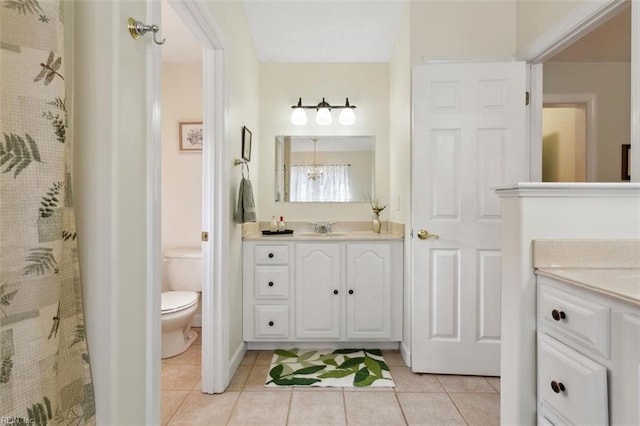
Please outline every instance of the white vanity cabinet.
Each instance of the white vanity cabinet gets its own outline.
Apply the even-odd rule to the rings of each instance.
[[[394,317],[394,311],[401,312],[400,308],[391,304],[402,296],[401,292],[394,294],[394,290],[402,288],[397,271],[394,275],[392,261],[399,261],[392,256],[392,244],[379,244],[353,243],[346,245],[346,296],[346,338],[351,339],[366,339],[370,340],[385,339],[391,340],[394,335],[400,336],[399,329],[394,332],[393,325],[401,325],[401,317]],[[394,246],[394,250],[403,248]]]
[[[290,264],[291,248],[289,244],[253,244],[244,247],[245,251],[243,260],[244,280],[243,293],[245,314],[244,329],[245,336],[249,332],[257,339],[289,339],[291,320],[290,316],[291,272]],[[247,309],[251,310],[247,316]]]
[[[640,305],[597,292],[584,287],[546,276],[537,275],[538,298],[537,309],[537,336],[538,424],[582,424],[615,425],[640,424]]]
[[[403,240],[360,241],[319,241],[310,239],[277,244],[269,244],[257,241],[244,241],[244,339],[249,342],[320,341],[402,341],[403,253]],[[273,249],[282,246],[287,248],[288,262],[263,264],[256,254],[262,250]],[[272,277],[289,276],[287,291],[277,285],[285,279],[274,281]],[[289,320],[288,327],[279,328],[284,318]],[[275,283],[269,288],[269,281]]]
[[[341,254],[342,244],[336,243],[296,243],[295,248],[296,255],[295,270],[295,307],[295,338],[300,339],[327,340],[338,340],[341,334],[340,325],[342,299],[344,295],[341,281]]]

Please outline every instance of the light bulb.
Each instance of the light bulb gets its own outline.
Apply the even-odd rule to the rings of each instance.
[[[306,113],[303,108],[299,107],[293,109],[291,117],[291,123],[294,125],[302,126],[307,124],[307,117]]]
[[[339,117],[339,121],[341,125],[353,125],[355,122],[355,116],[354,112],[352,108],[348,107],[343,109],[342,110]]]
[[[327,125],[331,124],[332,120],[332,117],[329,108],[326,108],[322,107],[324,108],[320,108],[317,110],[316,119],[316,124],[321,125]]]

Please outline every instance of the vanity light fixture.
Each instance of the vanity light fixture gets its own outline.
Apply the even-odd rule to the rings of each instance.
[[[307,118],[305,109],[316,109],[316,124],[321,125],[328,125],[332,123],[331,109],[342,109],[339,118],[340,125],[353,125],[355,122],[355,117],[354,110],[356,106],[350,104],[348,98],[346,98],[345,106],[333,106],[326,102],[325,98],[323,97],[321,102],[316,105],[303,105],[300,97],[297,104],[297,105],[292,106],[293,111],[291,117],[291,123],[295,125],[307,125]]]

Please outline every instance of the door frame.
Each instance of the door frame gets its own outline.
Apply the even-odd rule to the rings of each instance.
[[[571,93],[567,94],[543,94],[543,108],[549,105],[553,105],[550,107],[573,107],[577,106],[585,108],[586,117],[585,141],[586,159],[585,178],[587,182],[595,182],[597,179],[597,115],[597,95],[592,93],[586,93],[578,94]]]
[[[229,382],[228,341],[227,324],[228,290],[226,286],[228,273],[228,252],[229,234],[228,230],[229,216],[228,209],[224,208],[228,201],[229,175],[226,166],[228,133],[227,111],[228,107],[228,98],[225,55],[227,44],[222,36],[216,23],[201,0],[168,0],[171,6],[203,46],[203,136],[205,141],[216,141],[210,145],[213,149],[203,150],[203,207],[202,228],[212,238],[202,244],[203,268],[202,315],[202,393],[222,393]]]
[[[640,42],[635,41],[640,38],[640,5],[622,0],[611,0],[595,2],[583,2],[530,44],[517,52],[517,59],[531,64],[530,85],[531,92],[530,133],[530,181],[540,183],[542,176],[542,131],[543,77],[542,64],[550,58],[603,23],[614,16],[626,7],[632,7],[631,38],[631,114],[630,145],[640,146],[640,87]],[[640,149],[631,149],[632,160],[631,181],[640,183]]]
[[[203,256],[202,323],[202,393],[222,393],[229,382],[228,337],[227,327],[228,271],[228,249],[229,239],[228,226],[230,214],[224,206],[228,204],[229,177],[227,162],[228,121],[228,90],[225,55],[227,44],[202,0],[169,0],[169,4],[202,44],[203,48],[203,138],[208,141],[216,141],[209,150],[203,150],[203,228],[211,237],[210,241],[202,244]],[[160,349],[161,327],[160,304],[160,246],[161,236],[159,202],[161,158],[159,149],[161,128],[160,117],[160,51],[156,49],[148,53],[147,85],[148,129],[149,140],[147,154],[148,173],[147,177],[149,222],[147,246],[148,250],[147,265],[149,272],[147,286],[147,344],[148,352],[146,382],[147,393],[146,416],[153,424],[160,423]],[[147,19],[151,22],[161,22],[160,1],[147,0]]]

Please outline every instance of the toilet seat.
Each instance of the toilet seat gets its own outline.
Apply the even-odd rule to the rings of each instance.
[[[198,293],[191,291],[170,291],[161,293],[161,314],[167,314],[180,311],[188,308],[196,304],[198,300]]]

